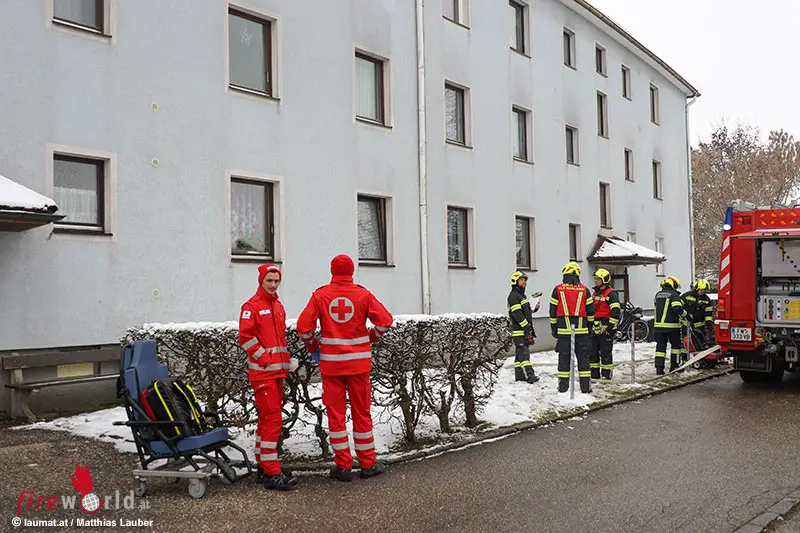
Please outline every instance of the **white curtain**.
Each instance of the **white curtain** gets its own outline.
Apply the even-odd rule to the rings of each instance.
[[[368,118],[376,121],[380,120],[378,104],[377,70],[378,64],[360,57],[356,57],[356,64],[357,70],[356,74],[357,90],[357,115],[361,117]]]
[[[269,253],[266,236],[267,207],[264,186],[237,182],[231,182],[231,229],[232,249],[233,253]]]
[[[381,221],[382,215],[380,211],[381,207],[381,203],[379,199],[358,200],[358,234],[359,258],[367,260],[385,260],[384,232]]]
[[[93,224],[99,225],[98,194],[96,190],[91,190],[56,186],[54,199],[58,207],[58,213],[67,215],[61,222],[66,223]]]

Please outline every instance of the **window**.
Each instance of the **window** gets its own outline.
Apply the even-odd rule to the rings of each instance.
[[[625,180],[632,182],[634,181],[634,172],[633,153],[631,149],[625,148],[624,150],[624,154]]]
[[[468,239],[468,210],[464,208],[454,207],[447,207],[447,231],[448,253],[448,261],[449,265],[467,266],[469,258]]]
[[[659,253],[664,254],[664,239],[661,237],[657,237],[655,240],[655,251]],[[656,265],[656,272],[657,276],[664,276],[664,266],[663,262]]]
[[[636,233],[634,232],[627,232],[626,239],[629,242],[636,243]]]
[[[446,139],[451,142],[463,145],[467,145],[466,144],[465,90],[454,86],[450,84],[445,84],[445,105],[446,127]]]
[[[509,0],[509,4],[511,8],[514,25],[513,24],[514,29],[512,37],[511,48],[516,51],[523,54],[527,53],[526,46],[526,14],[527,10],[525,5],[520,4],[513,0]]]
[[[580,238],[580,226],[576,224],[569,224],[569,253],[570,261],[579,261],[582,259],[580,253],[581,249]]]
[[[601,92],[597,92],[597,132],[598,136],[608,138],[609,134],[608,129],[608,107],[607,96]]]
[[[231,178],[231,251],[233,256],[248,256],[273,259],[275,255],[274,244],[274,221],[273,184],[269,182],[251,180],[240,178]]]
[[[575,41],[575,36],[573,32],[565,28],[563,32],[563,44],[564,64],[569,67],[576,68]]]
[[[56,226],[68,226],[74,229],[95,232],[104,232],[106,224],[105,185],[106,180],[105,173],[106,161],[98,159],[59,154],[53,154],[53,173],[54,199],[59,208],[59,212],[66,215],[64,219],[56,222]]]
[[[659,89],[651,84],[650,86],[650,118],[652,123],[659,124],[660,119],[659,100]]]
[[[55,21],[77,26],[82,29],[86,29],[101,33],[105,33],[105,0],[53,0],[53,17]]]
[[[579,149],[578,144],[578,130],[574,127],[570,126],[566,126],[565,133],[566,131],[566,159],[567,163],[577,165],[578,163],[578,153]]]
[[[468,26],[469,22],[468,18],[469,14],[469,0],[442,0],[442,4],[443,16],[447,19],[463,26]]]
[[[533,240],[535,224],[532,218],[516,216],[516,262],[517,268],[530,270],[535,268],[534,253],[534,240]]]
[[[663,191],[662,185],[661,164],[660,162],[654,160],[652,163],[653,183],[653,194],[654,198],[659,199],[663,199],[662,193]]]
[[[611,210],[610,185],[606,183],[600,183],[599,187],[600,197],[600,226],[603,228],[612,228],[611,217]]]
[[[595,60],[596,58],[596,72],[604,76],[607,76],[606,61],[606,51],[601,45],[596,45]]]
[[[529,128],[530,128],[529,112],[523,109],[516,107],[512,107],[512,134],[514,155],[514,159],[530,162],[532,159],[530,155]]]
[[[272,23],[267,20],[257,18],[234,10],[229,10],[229,82],[231,87],[250,91],[269,96],[273,96],[272,55]]]
[[[386,199],[382,198],[358,195],[358,233],[359,261],[373,262],[387,264],[387,246]]]
[[[626,99],[631,99],[631,72],[629,68],[623,65],[621,68],[622,94]]]
[[[384,61],[356,52],[356,117],[384,124]]]

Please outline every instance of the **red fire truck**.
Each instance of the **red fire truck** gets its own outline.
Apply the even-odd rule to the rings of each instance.
[[[728,208],[722,237],[723,241],[720,262],[718,305],[715,333],[723,354],[732,358],[744,382],[764,381],[779,384],[785,371],[796,372],[798,367],[798,346],[800,342],[800,208],[759,207],[745,202],[737,201]]]

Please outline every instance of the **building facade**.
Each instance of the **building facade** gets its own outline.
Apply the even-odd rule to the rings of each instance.
[[[329,280],[329,259],[341,252],[359,258],[356,276],[395,313],[504,312],[509,275],[518,268],[530,274],[529,288],[549,294],[569,258],[581,260],[587,284],[596,265],[588,261],[598,234],[621,236],[667,255],[663,266],[615,267],[634,302],[647,309],[663,273],[689,281],[691,269],[687,99],[699,93],[649,51],[582,0],[488,2],[476,0],[343,0],[309,3],[274,0],[203,1],[11,0],[0,3],[0,62],[4,75],[0,91],[0,174],[55,200],[63,219],[24,232],[0,232],[0,352],[115,344],[127,327],[144,323],[235,320],[240,305],[256,290],[256,264],[279,261],[285,272],[280,294],[290,316],[297,316],[314,289]]]

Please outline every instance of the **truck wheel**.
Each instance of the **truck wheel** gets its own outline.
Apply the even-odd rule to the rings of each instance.
[[[763,381],[763,379],[767,374],[760,372],[751,371],[745,370],[740,370],[739,373],[741,378],[743,382],[748,383],[753,383]]]
[[[785,365],[783,360],[778,359],[773,359],[772,370],[765,375],[766,382],[773,385],[777,385],[781,383],[783,378]]]

